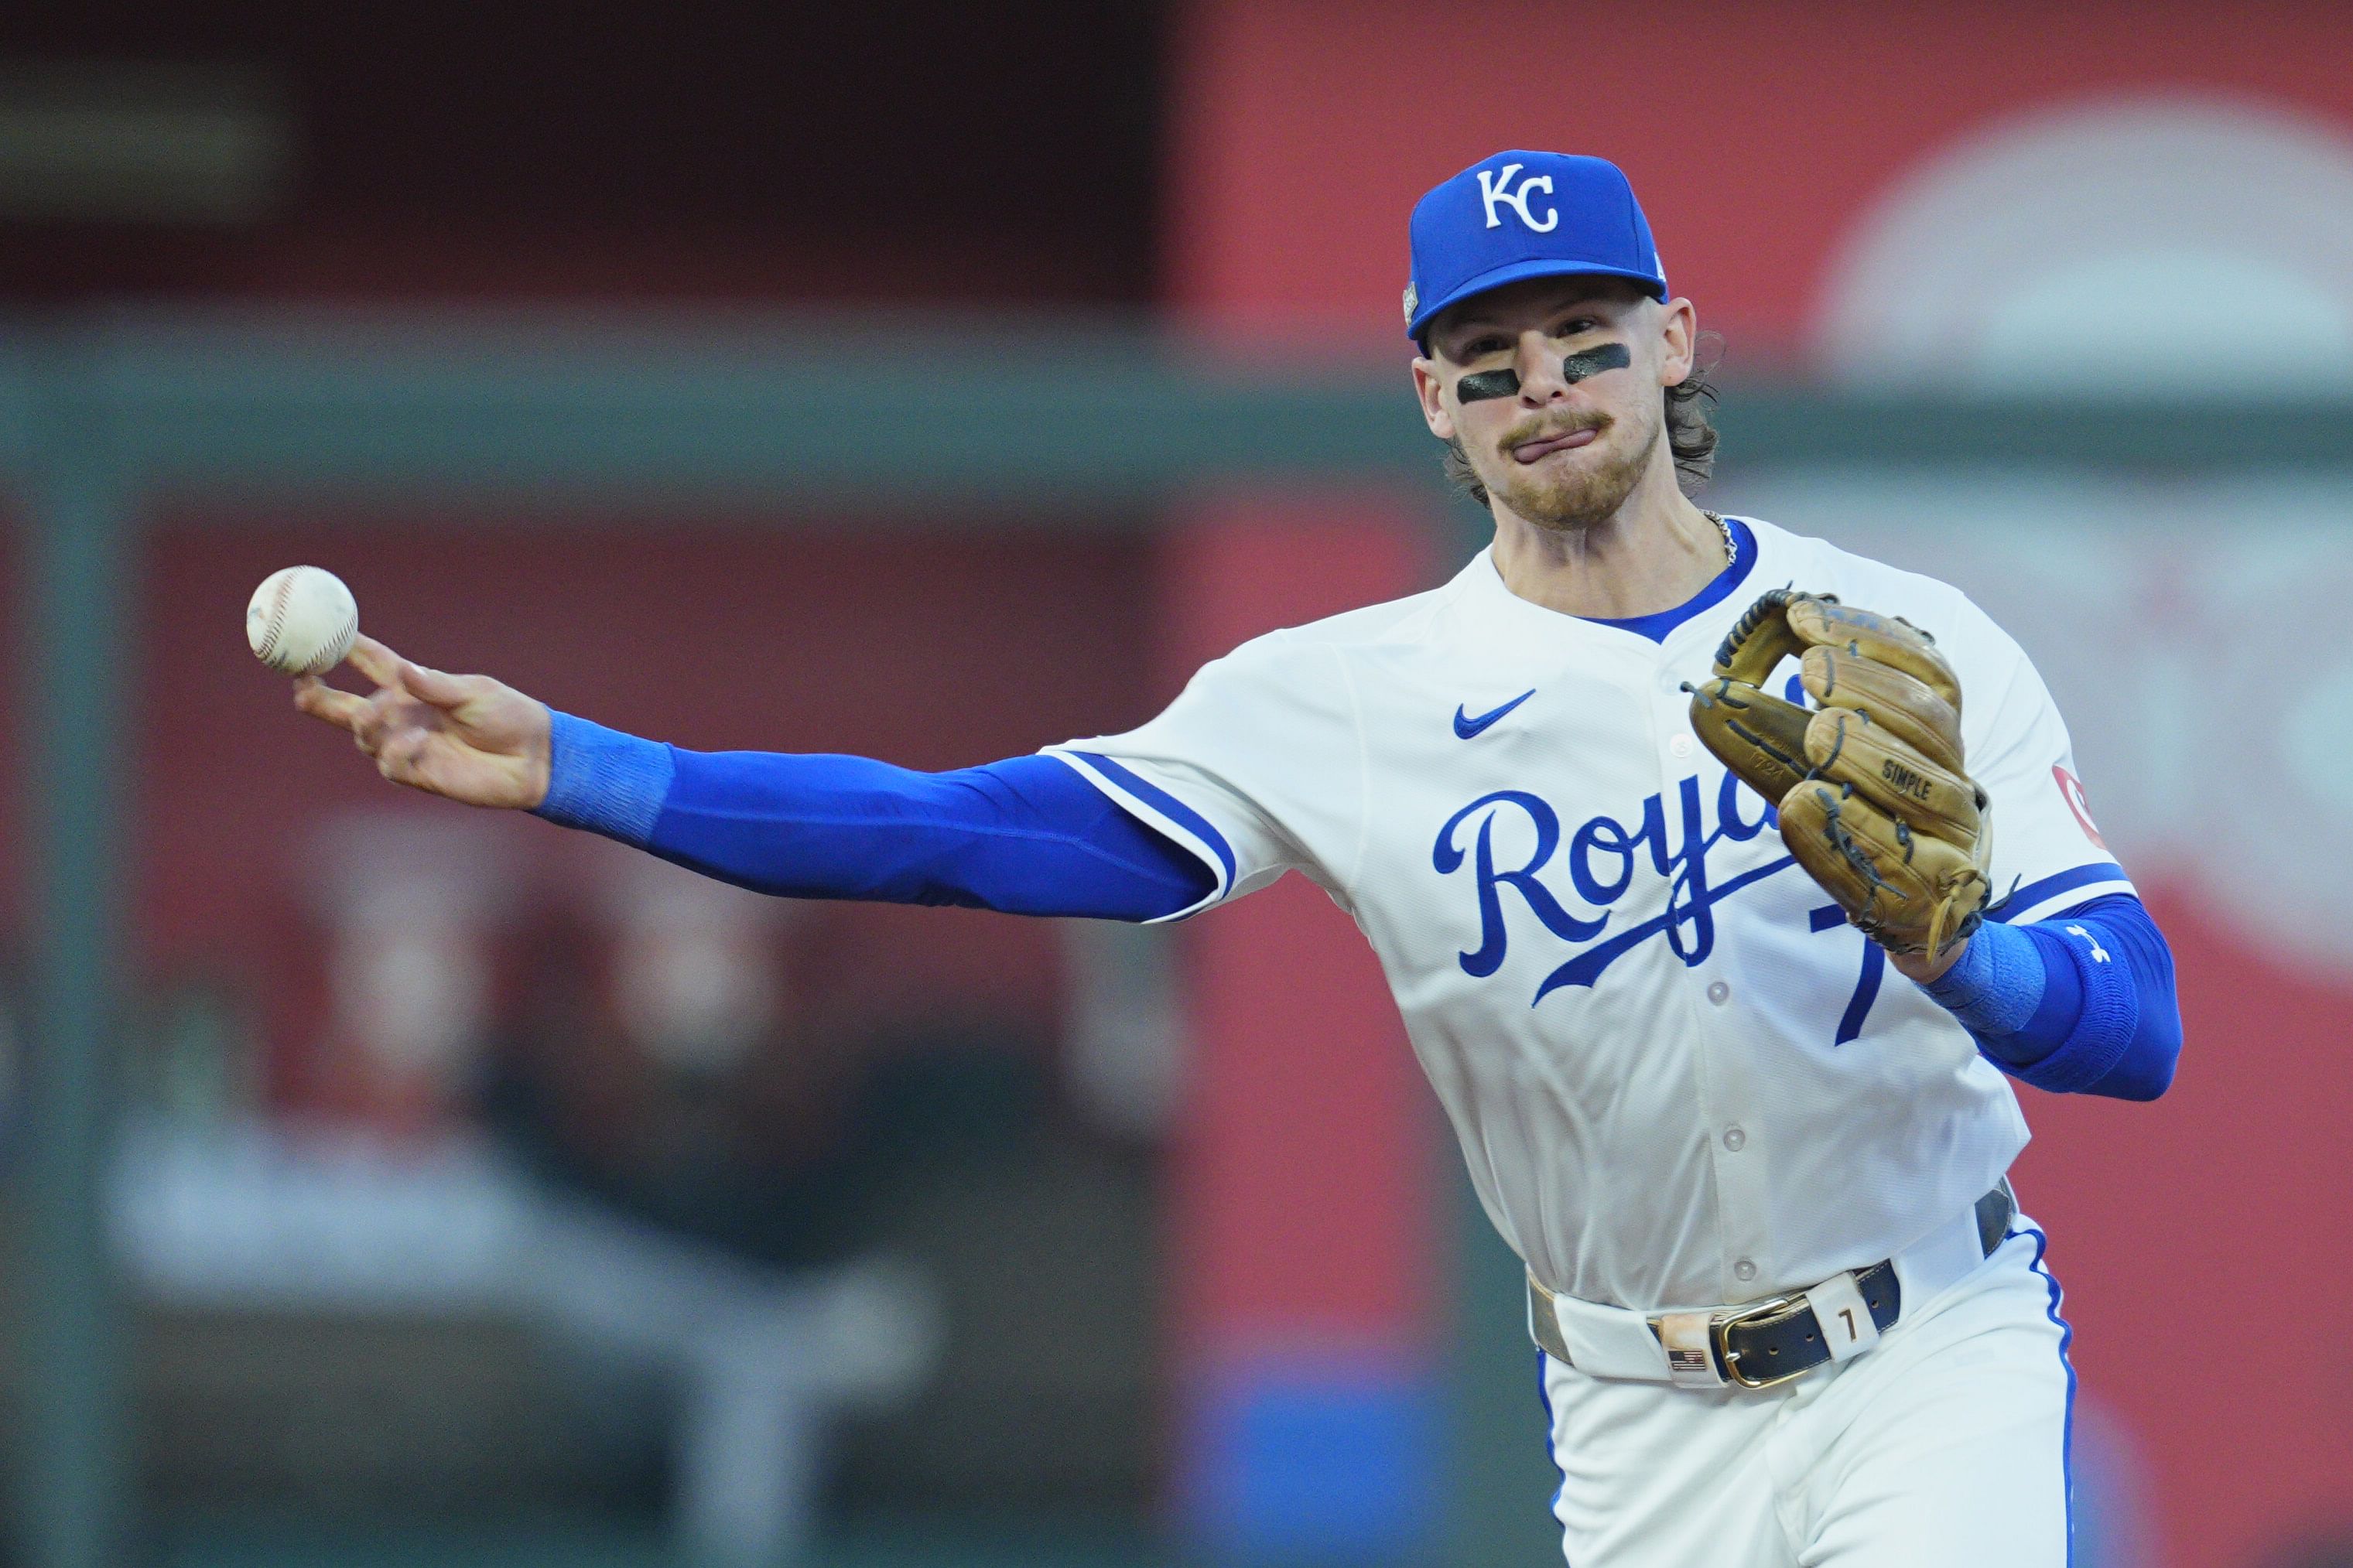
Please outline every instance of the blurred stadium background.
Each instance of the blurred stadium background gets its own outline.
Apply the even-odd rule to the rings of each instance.
[[[2190,1037],[2178,1088],[2156,1107],[2027,1098],[2039,1137],[2017,1175],[2070,1293],[2085,1568],[2316,1568],[2353,1559],[2353,1375],[2338,1320],[2353,1294],[2348,675],[2342,623],[2353,584],[2353,98],[2339,7],[1412,1],[617,8],[112,2],[0,15],[0,563],[15,663],[0,717],[21,783],[0,816],[0,870],[26,893],[0,925],[0,1121],[7,1180],[7,1563],[765,1565],[1553,1563],[1545,1438],[1511,1261],[1480,1223],[1370,962],[1344,917],[1297,882],[1166,933],[739,898],[596,842],[394,797],[252,663],[232,628],[253,584],[299,560],[344,575],[372,632],[442,668],[487,669],[562,707],[693,747],[845,751],[952,767],[1139,721],[1202,659],[1261,629],[1434,582],[1478,542],[1413,416],[1396,328],[1406,211],[1421,189],[1502,145],[1600,152],[1630,170],[1676,282],[1724,339],[1724,460],[1713,500],[1952,575],[2027,643],[2069,712],[2103,826],[2174,938]]]

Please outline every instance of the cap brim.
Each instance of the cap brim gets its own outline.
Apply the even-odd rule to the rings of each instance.
[[[1434,301],[1419,302],[1416,315],[1407,323],[1407,336],[1418,344],[1430,321],[1447,309],[1478,294],[1515,282],[1540,277],[1596,276],[1621,278],[1642,284],[1653,297],[1662,300],[1668,297],[1662,279],[1653,275],[1632,269],[1562,258],[1540,258],[1515,262],[1474,276]]]

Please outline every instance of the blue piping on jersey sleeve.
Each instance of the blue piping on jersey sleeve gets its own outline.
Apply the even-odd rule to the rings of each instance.
[[[2101,862],[2076,867],[2021,887],[2014,887],[1985,912],[1987,921],[2009,923],[2014,915],[2027,911],[2060,894],[2079,888],[2111,882],[2128,884],[2129,879],[2121,866],[2114,862]]]
[[[1753,531],[1740,519],[1726,517],[1725,521],[1733,536],[1735,552],[1727,565],[1692,598],[1672,608],[1645,616],[1622,619],[1583,617],[1596,624],[1634,633],[1654,642],[1662,642],[1676,626],[1725,600],[1745,582],[1755,566],[1758,553]]]
[[[1103,777],[1199,840],[1216,856],[1223,868],[1223,886],[1230,888],[1238,875],[1236,857],[1228,840],[1208,820],[1180,801],[1103,754],[1075,750],[1071,754],[1082,759],[1102,773]]]
[[[1066,762],[1038,754],[944,773],[923,773],[860,757],[753,752],[702,753],[659,744],[556,714],[548,795],[535,815],[613,837],[722,880],[776,895],[985,908],[1013,913],[1145,921],[1169,916],[1202,901],[1215,889],[1214,872],[1189,850],[1134,816]]]
[[[2182,1040],[2170,949],[2137,897],[2111,894],[2084,902],[2051,920],[2016,927],[1990,921],[1981,925],[1951,969],[1924,988],[1970,1030],[1983,1054],[2009,1074],[2046,1089],[2141,1100],[2157,1099],[2171,1083]]]

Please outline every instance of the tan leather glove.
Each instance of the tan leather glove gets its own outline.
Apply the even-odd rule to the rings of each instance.
[[[1692,722],[1698,736],[1736,774],[1777,805],[1779,829],[1792,855],[1847,912],[1849,921],[1894,953],[1939,955],[1976,930],[1989,895],[1990,836],[1986,793],[1963,773],[1959,681],[1929,637],[1902,619],[1846,607],[1833,595],[1770,590],[1746,612],[1718,651],[1714,678],[1693,689]],[[1811,712],[1761,689],[1782,658],[1799,655],[1802,684],[1821,708]]]

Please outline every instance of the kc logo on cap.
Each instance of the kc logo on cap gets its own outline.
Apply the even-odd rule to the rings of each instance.
[[[1662,300],[1669,295],[1652,235],[1624,173],[1600,158],[1540,152],[1506,151],[1482,161],[1432,189],[1417,204],[1410,219],[1410,279],[1406,293],[1407,331],[1418,342],[1437,313],[1473,295],[1526,279],[1549,276],[1596,275],[1626,278]]]
[[[1511,206],[1529,229],[1541,233],[1550,232],[1558,225],[1558,210],[1548,207],[1541,223],[1532,216],[1526,202],[1531,192],[1552,192],[1554,181],[1550,175],[1532,175],[1523,181],[1516,192],[1510,188],[1510,180],[1525,167],[1520,163],[1505,163],[1500,171],[1477,170],[1487,228],[1500,227],[1503,220],[1496,209],[1499,202]]]

